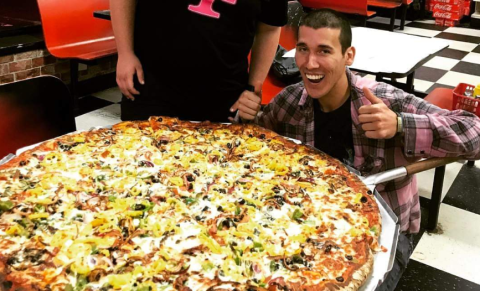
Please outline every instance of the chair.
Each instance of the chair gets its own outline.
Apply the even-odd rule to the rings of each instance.
[[[58,78],[51,76],[43,76],[7,84],[0,86],[0,114],[1,118],[0,127],[0,159],[10,153],[14,153],[17,149],[68,133],[76,130],[75,119],[73,113],[73,101],[67,86]]]
[[[384,9],[388,9],[391,13],[390,26],[390,31],[394,31],[395,25],[394,27],[396,17],[396,13],[397,9],[401,7],[402,10],[400,30],[404,30],[406,16],[408,7],[414,0],[367,0],[368,6],[378,8]]]
[[[424,98],[424,100],[443,109],[450,110],[452,110],[453,106],[452,107],[453,101],[453,91],[452,89],[444,88],[436,88]]]
[[[93,16],[94,11],[109,9],[109,0],[72,0],[66,1],[44,0],[37,0],[42,22],[44,37],[48,51],[57,58],[70,60],[71,90],[74,97],[74,108],[78,109],[78,94],[77,90],[78,80],[78,66],[79,62],[90,63],[97,59],[108,56],[115,55],[117,51],[111,23]]]
[[[446,166],[442,166],[435,169],[435,173],[430,204],[429,211],[429,217],[427,225],[427,230],[434,230],[436,227],[438,221],[439,209],[440,208],[442,192],[444,177]],[[424,98],[424,100],[443,109],[452,110],[453,106],[453,90],[446,88],[436,88]],[[467,166],[474,166],[475,161],[468,161]]]
[[[347,0],[298,0],[304,7],[316,9],[321,8],[329,8],[337,11],[342,13],[349,14],[359,15],[363,17],[363,25],[366,26],[366,19],[376,14],[374,11],[369,11],[367,5],[367,0],[357,0],[353,1]]]

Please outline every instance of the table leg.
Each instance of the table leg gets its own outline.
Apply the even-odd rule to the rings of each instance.
[[[414,72],[411,73],[411,74],[407,76],[407,80],[406,84],[400,83],[398,83],[396,78],[390,78],[390,80],[385,80],[382,75],[376,75],[376,81],[379,82],[384,82],[403,90],[408,93],[410,93],[414,94]]]
[[[404,4],[402,4],[401,9],[402,9],[401,14],[402,14],[401,17],[401,21],[400,30],[404,30],[406,17],[408,8],[408,5]]]
[[[475,165],[475,161],[473,160],[467,162],[467,166],[472,167]]]
[[[425,19],[426,11],[426,6],[425,8],[426,2],[425,0],[420,0],[420,11],[421,11],[420,15],[421,19]]]
[[[70,87],[71,93],[74,99],[74,111],[78,111],[79,109],[79,97],[77,85],[78,85],[78,73],[79,65],[78,61],[74,59],[70,59],[70,74],[71,78],[70,83]]]
[[[414,92],[414,78],[415,72],[413,72],[407,76],[407,81],[406,83],[407,89],[406,91],[413,94]]]
[[[431,197],[429,209],[429,215],[426,230],[432,231],[436,228],[438,220],[440,205],[441,205],[442,191],[443,187],[444,177],[446,166],[436,167],[435,172],[434,179]]]
[[[396,12],[397,9],[395,8],[393,9],[392,10],[392,11],[390,23],[390,31],[392,31],[393,32],[395,28],[395,24]]]

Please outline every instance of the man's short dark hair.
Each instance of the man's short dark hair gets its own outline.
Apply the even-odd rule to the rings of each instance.
[[[340,34],[339,38],[342,50],[342,54],[345,54],[346,50],[351,47],[352,39],[352,32],[350,24],[348,20],[341,14],[333,10],[329,9],[319,9],[317,10],[313,10],[304,15],[300,24],[300,27],[303,26],[309,27],[315,29],[325,28],[329,28],[340,29]]]

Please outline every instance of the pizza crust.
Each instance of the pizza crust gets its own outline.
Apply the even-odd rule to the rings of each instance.
[[[373,270],[374,257],[372,252],[369,248],[368,257],[366,263],[364,264],[358,269],[353,273],[350,281],[348,285],[338,290],[347,291],[354,291],[359,289],[366,281],[369,276],[373,271]]]

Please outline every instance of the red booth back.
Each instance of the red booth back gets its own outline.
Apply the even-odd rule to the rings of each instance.
[[[70,0],[66,1],[52,0],[37,0],[38,5],[40,12],[46,45],[49,51],[55,56],[61,58],[74,58],[83,53],[83,46],[88,45],[90,51],[97,51],[103,48],[92,46],[91,42],[101,40],[110,39],[114,42],[113,32],[110,21],[96,18],[93,15],[94,11],[109,9],[109,0]]]
[[[367,0],[309,0],[299,0],[302,6],[310,8],[329,8],[341,12],[350,14],[354,14],[367,15]]]

